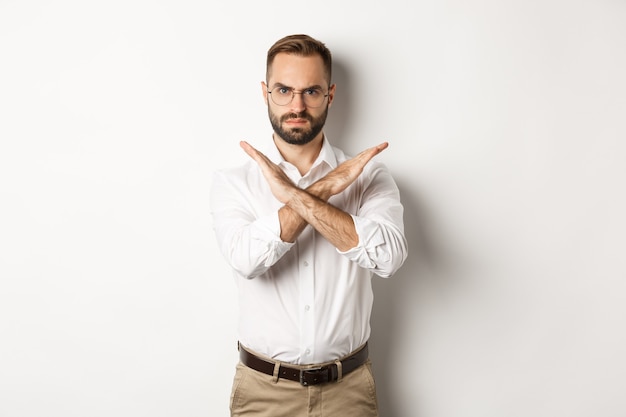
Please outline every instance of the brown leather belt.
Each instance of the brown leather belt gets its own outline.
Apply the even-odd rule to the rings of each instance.
[[[333,363],[317,367],[311,367],[297,368],[281,363],[279,368],[278,377],[294,381],[299,382],[304,386],[319,384],[338,380],[339,374],[337,364]],[[274,375],[275,362],[268,361],[257,356],[248,351],[242,346],[239,347],[240,357],[240,361],[245,365],[255,370],[266,374],[272,376]],[[366,342],[362,348],[349,356],[341,360],[342,375],[346,375],[365,363],[368,358],[368,346]]]

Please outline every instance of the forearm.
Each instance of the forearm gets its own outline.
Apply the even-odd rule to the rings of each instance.
[[[309,223],[297,212],[292,207],[285,205],[280,209],[278,213],[281,230],[280,237],[284,242],[294,242],[300,234]],[[323,181],[318,181],[307,188],[306,192],[320,200],[320,202],[325,203],[331,196],[330,190]]]
[[[272,194],[285,205],[279,210],[278,215],[281,229],[280,237],[283,242],[293,242],[309,223],[340,250],[348,250],[358,244],[358,235],[351,216],[327,203],[328,199],[332,196],[340,193],[356,180],[363,170],[364,166],[376,155],[389,146],[387,142],[365,150],[352,159],[343,162],[324,177],[305,190],[298,189],[280,168],[260,152],[243,140],[241,145],[245,152],[257,162],[270,186]]]
[[[308,223],[299,215],[294,210],[287,206],[283,206],[278,213],[280,225],[280,237],[282,241],[293,243],[304,229]]]
[[[302,219],[302,222],[310,224],[315,229],[340,251],[346,251],[354,247],[358,244],[359,238],[351,216],[347,213],[333,206],[322,199],[305,190],[295,189],[291,199],[287,202],[286,207]]]

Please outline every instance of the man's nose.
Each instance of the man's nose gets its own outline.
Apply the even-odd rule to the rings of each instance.
[[[306,109],[306,104],[305,104],[302,92],[294,92],[293,98],[291,103],[291,110],[296,113],[298,113]]]

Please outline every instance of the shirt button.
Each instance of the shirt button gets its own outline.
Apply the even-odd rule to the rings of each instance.
[[[305,308],[306,311],[309,311],[310,310],[310,306],[308,305],[306,305]]]
[[[308,267],[309,265],[310,264],[306,261],[303,262],[305,263],[303,263],[305,267]]]
[[[305,352],[306,355],[309,355],[310,353],[310,349],[306,349]]]

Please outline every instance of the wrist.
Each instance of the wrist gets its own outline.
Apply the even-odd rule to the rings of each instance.
[[[306,190],[306,192],[326,202],[332,195],[330,187],[326,183],[323,179],[322,179],[309,186]]]

